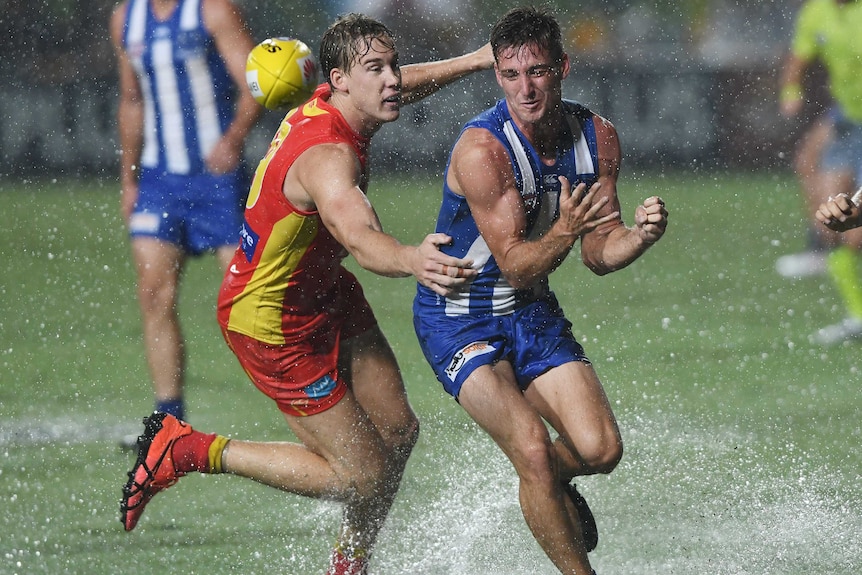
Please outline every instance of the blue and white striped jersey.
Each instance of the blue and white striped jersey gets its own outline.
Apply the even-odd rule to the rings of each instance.
[[[233,98],[234,84],[211,36],[204,27],[200,5],[202,0],[181,0],[171,16],[163,21],[157,20],[151,9],[149,0],[129,0],[124,31],[124,47],[137,73],[143,94],[144,106],[144,136],[141,167],[171,174],[190,175],[205,173],[204,160],[232,121],[234,113]]]
[[[493,134],[508,151],[526,212],[528,239],[538,238],[548,230],[559,214],[560,175],[567,177],[573,187],[582,181],[589,187],[596,181],[598,168],[597,147],[592,112],[577,102],[563,100],[568,136],[559,150],[556,162],[550,166],[543,164],[537,153],[512,121],[505,100],[500,100],[496,105],[469,121],[464,128],[484,128]],[[446,298],[419,284],[413,310],[418,314],[477,315],[502,315],[510,313],[521,304],[546,296],[549,291],[547,277],[531,290],[515,290],[505,279],[477,227],[465,198],[450,190],[444,179],[443,198],[435,230],[453,237],[452,245],[442,247],[443,251],[456,257],[472,259],[479,275],[456,295]]]

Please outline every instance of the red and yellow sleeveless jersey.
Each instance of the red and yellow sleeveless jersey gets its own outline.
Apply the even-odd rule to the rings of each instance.
[[[348,125],[339,111],[329,104],[330,88],[325,84],[319,86],[309,101],[286,115],[271,143],[267,153],[257,167],[247,202],[239,245],[223,281],[218,300],[218,319],[222,327],[274,345],[294,343],[324,322],[326,313],[337,309],[341,301],[338,278],[345,271],[340,263],[348,253],[332,236],[323,224],[317,211],[308,212],[296,209],[283,195],[283,185],[287,172],[297,157],[312,146],[330,143],[347,143],[354,149],[364,173],[366,168],[369,140],[355,133]]]

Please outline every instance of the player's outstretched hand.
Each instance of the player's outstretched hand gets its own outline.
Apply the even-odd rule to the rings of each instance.
[[[472,260],[456,258],[440,252],[439,246],[450,244],[451,238],[447,234],[435,233],[427,236],[417,248],[418,261],[414,265],[414,275],[420,283],[442,296],[451,295],[458,288],[471,281],[478,272],[472,268]]]
[[[570,183],[566,177],[560,175],[561,188],[559,204],[560,208],[559,225],[563,226],[567,233],[576,239],[586,232],[593,230],[602,224],[617,218],[620,214],[616,211],[601,217],[597,217],[600,210],[610,201],[607,196],[596,197],[601,190],[601,184],[597,182],[587,190],[585,183],[579,183],[573,190]]]
[[[862,226],[862,209],[853,202],[850,197],[845,194],[839,194],[838,196],[830,198],[819,206],[815,213],[816,219],[833,231],[842,232],[861,226]]]
[[[643,204],[637,207],[635,213],[635,222],[637,231],[646,244],[652,244],[659,240],[665,232],[667,226],[668,214],[663,201],[659,196],[653,196],[646,199]]]

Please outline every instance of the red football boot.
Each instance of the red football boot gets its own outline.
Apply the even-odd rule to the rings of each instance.
[[[173,457],[173,447],[177,440],[194,432],[191,426],[166,413],[156,412],[143,420],[145,427],[144,433],[138,438],[138,455],[136,463],[128,474],[129,478],[123,489],[123,496],[120,504],[121,520],[127,532],[134,529],[150,499],[159,492],[176,483],[186,472],[176,470]]]

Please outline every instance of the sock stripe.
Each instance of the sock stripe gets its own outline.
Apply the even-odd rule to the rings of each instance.
[[[209,473],[214,474],[223,473],[223,469],[222,458],[224,449],[229,441],[229,439],[218,434],[210,445],[208,451]]]

